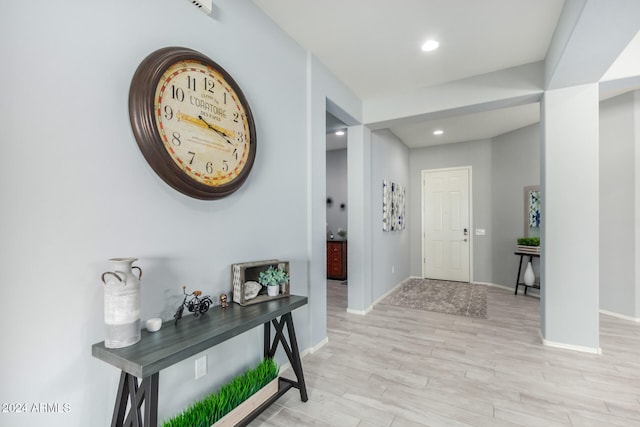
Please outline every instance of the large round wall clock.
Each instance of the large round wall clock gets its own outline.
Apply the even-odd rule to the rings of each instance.
[[[177,47],[166,47],[153,52],[141,62],[132,79],[129,96],[129,111],[131,124],[136,141],[146,160],[157,174],[171,187],[191,197],[208,200],[222,198],[234,192],[245,182],[254,162],[256,151],[256,138],[254,121],[248,103],[239,86],[223,68],[203,54],[187,48]]]

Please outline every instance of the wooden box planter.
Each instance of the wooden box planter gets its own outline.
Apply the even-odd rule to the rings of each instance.
[[[286,379],[279,379],[277,366],[272,358],[265,358],[259,365],[234,378],[223,386],[217,391],[192,404],[179,414],[162,423],[162,427],[196,427],[245,426],[289,389],[281,384],[288,384]]]
[[[530,254],[540,254],[540,247],[538,246],[518,245],[517,244],[516,252]]]
[[[244,286],[247,281],[253,281],[258,282],[258,278],[261,272],[265,271],[270,267],[278,268],[283,270],[290,276],[289,261],[282,261],[275,259],[267,260],[232,264],[231,269],[231,278],[233,293],[233,301],[243,306],[250,305],[274,299],[286,297],[290,295],[290,283],[287,283],[283,290],[282,288],[277,296],[269,296],[261,293],[255,298],[249,300],[245,299]]]
[[[261,405],[274,396],[278,391],[279,378],[276,378],[254,394],[222,418],[212,425],[212,427],[232,427],[237,425],[247,418],[247,416],[257,409]]]
[[[517,245],[516,252],[520,253],[533,254],[540,254],[540,238],[517,238]]]

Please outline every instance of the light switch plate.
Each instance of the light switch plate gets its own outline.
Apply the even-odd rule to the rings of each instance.
[[[196,380],[207,374],[207,358],[205,354],[205,356],[195,360],[195,378]]]
[[[475,234],[479,236],[481,235],[485,235],[486,233],[485,234],[485,229],[476,229],[475,232]]]

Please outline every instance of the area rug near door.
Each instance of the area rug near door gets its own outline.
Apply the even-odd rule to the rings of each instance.
[[[446,281],[432,279],[412,278],[404,282],[394,291],[382,300],[380,304],[463,316],[487,319],[487,286],[460,282]]]

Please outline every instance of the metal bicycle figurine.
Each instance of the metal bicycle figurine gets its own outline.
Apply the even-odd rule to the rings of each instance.
[[[202,292],[199,290],[194,291],[190,294],[186,294],[186,286],[183,285],[183,292],[185,296],[183,302],[174,315],[175,321],[174,325],[177,325],[178,321],[182,317],[185,306],[188,311],[194,313],[194,317],[198,317],[200,314],[204,314],[209,308],[213,303],[210,296],[205,296],[201,298]]]

